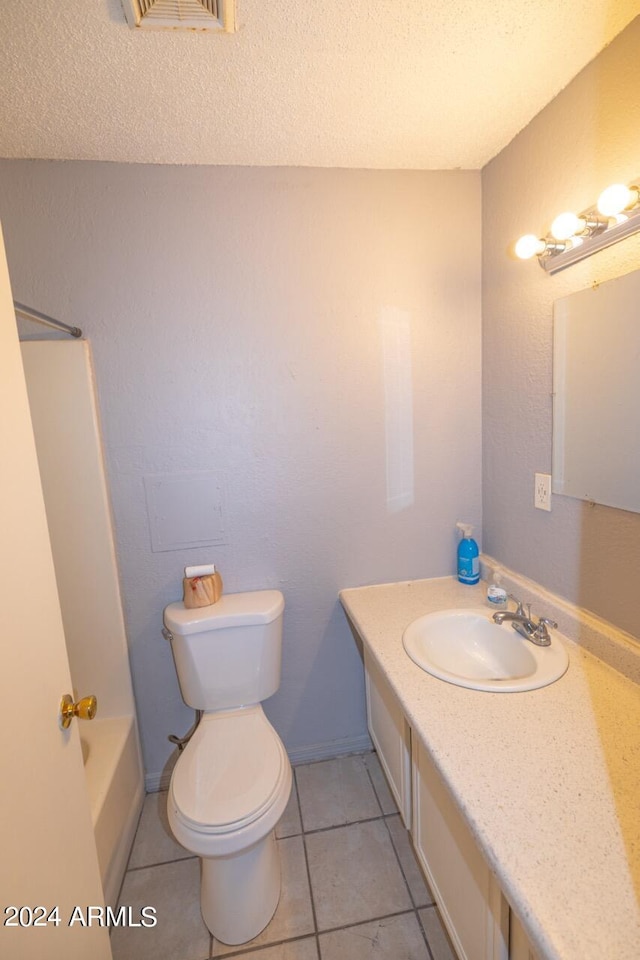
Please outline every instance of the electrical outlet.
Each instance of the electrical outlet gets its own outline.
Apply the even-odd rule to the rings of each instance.
[[[534,500],[534,504],[535,508],[547,511],[551,511],[551,475],[540,473],[535,473]]]

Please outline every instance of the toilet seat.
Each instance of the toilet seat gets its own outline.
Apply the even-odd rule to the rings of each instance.
[[[266,718],[260,704],[235,710],[206,714],[178,761],[172,776],[170,790],[173,809],[177,819],[188,831],[202,835],[222,835],[241,830],[260,818],[279,800],[289,768],[289,761],[280,739]]]

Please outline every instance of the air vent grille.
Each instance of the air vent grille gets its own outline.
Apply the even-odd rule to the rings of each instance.
[[[134,27],[157,29],[186,29],[224,31],[232,32],[235,28],[234,0],[122,0],[128,23]]]

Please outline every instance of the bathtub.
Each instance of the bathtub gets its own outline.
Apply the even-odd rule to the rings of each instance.
[[[126,716],[94,720],[82,726],[81,739],[86,778],[105,903],[115,908],[144,798],[144,790],[134,717]]]

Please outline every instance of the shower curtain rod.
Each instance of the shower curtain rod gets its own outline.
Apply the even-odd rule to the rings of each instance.
[[[80,328],[66,324],[49,316],[17,302],[14,299],[13,303],[16,313],[26,319],[40,322],[65,331],[75,338],[80,338],[83,334]]]

